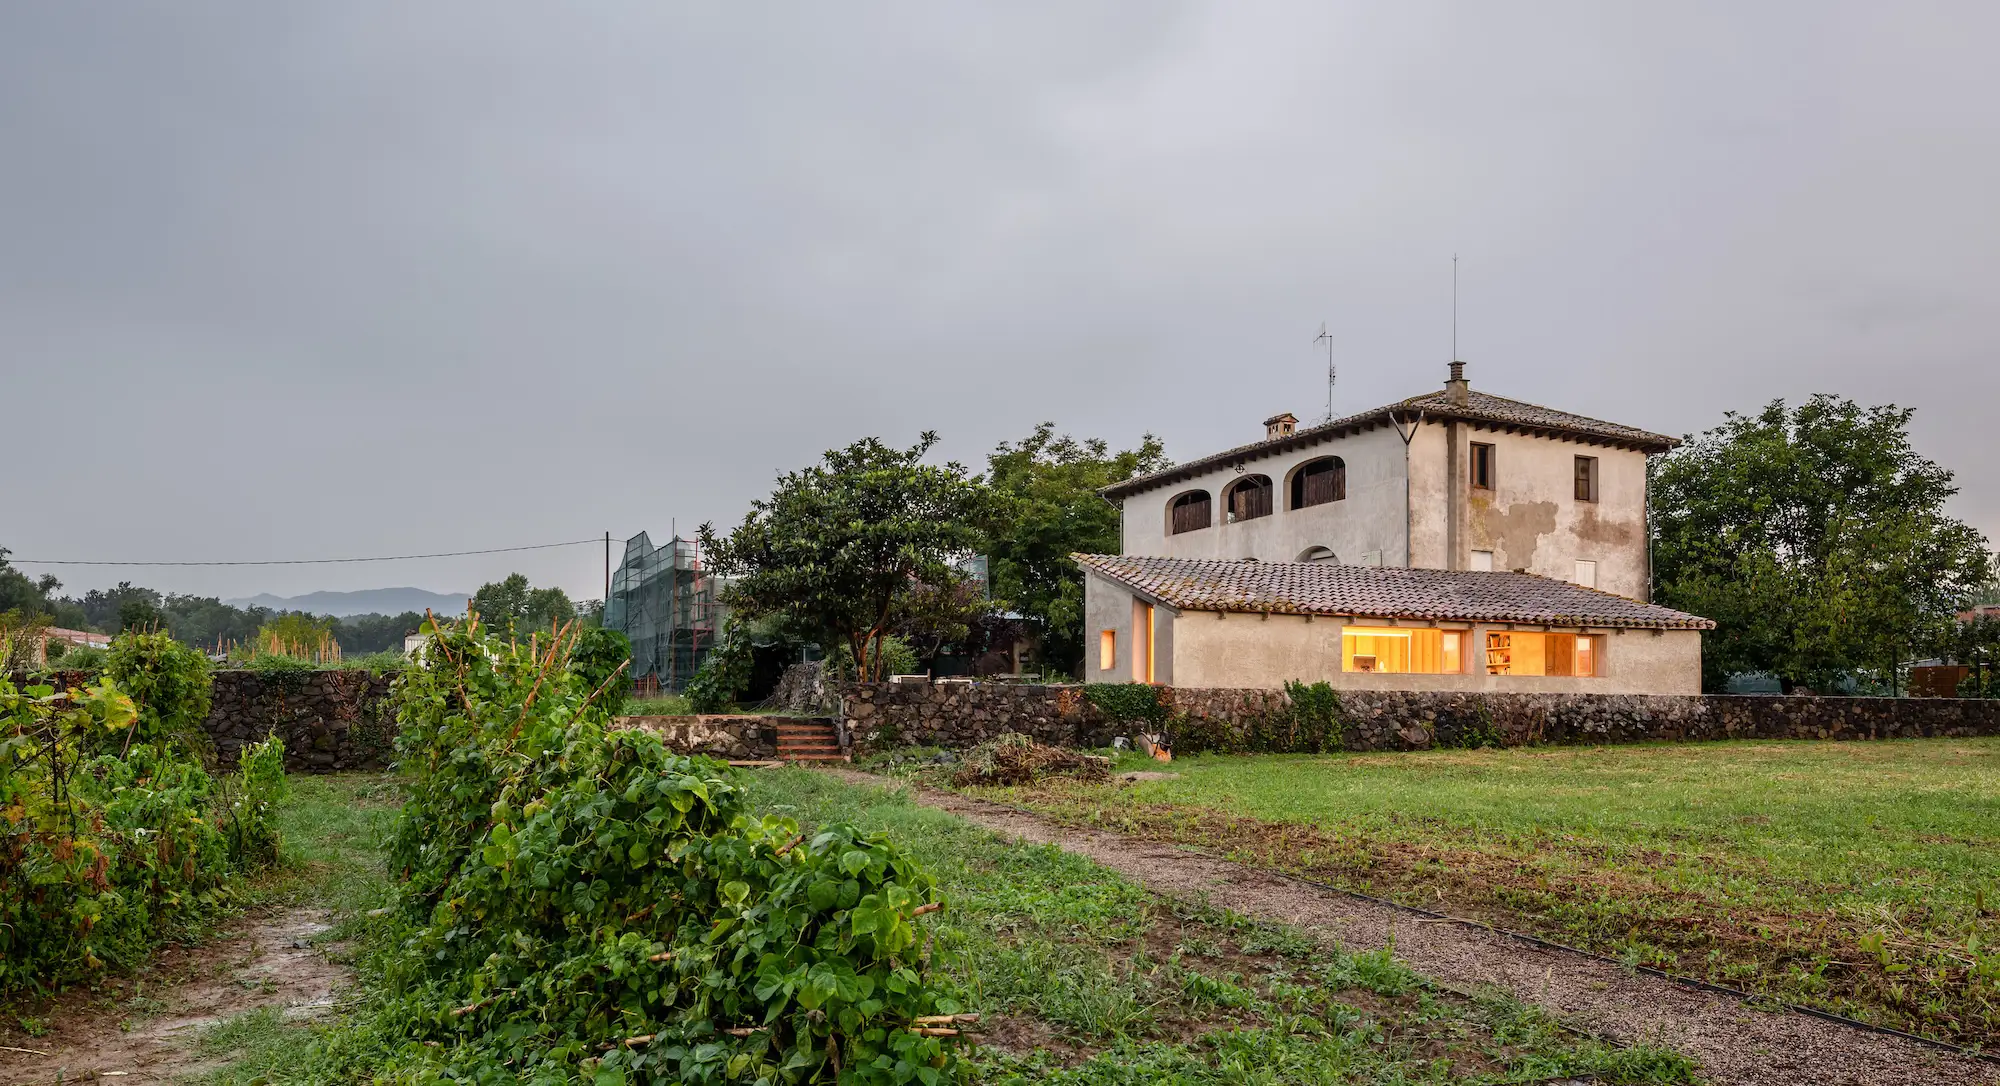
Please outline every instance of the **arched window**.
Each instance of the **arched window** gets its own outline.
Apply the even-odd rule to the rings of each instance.
[[[1227,492],[1226,502],[1229,522],[1247,520],[1270,515],[1273,510],[1272,494],[1273,490],[1272,482],[1268,476],[1259,474],[1247,476],[1233,483]]]
[[[1338,562],[1337,554],[1329,548],[1322,546],[1313,546],[1305,550],[1298,556],[1297,561],[1302,563],[1317,562]]]
[[[1342,500],[1345,496],[1345,463],[1340,457],[1325,457],[1302,464],[1291,477],[1291,509],[1299,509]]]
[[[1206,528],[1211,525],[1211,496],[1205,491],[1198,490],[1185,493],[1172,500],[1169,507],[1168,534],[1172,535]]]

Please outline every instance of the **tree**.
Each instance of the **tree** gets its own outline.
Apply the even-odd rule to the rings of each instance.
[[[534,589],[524,575],[514,572],[499,582],[484,584],[473,596],[471,608],[496,629],[513,628],[517,635],[525,637],[529,632],[551,630],[576,617],[575,608],[563,590],[556,587]]]
[[[928,669],[945,647],[965,644],[979,621],[992,613],[995,609],[979,580],[952,571],[941,583],[916,583],[899,603],[893,632],[911,647],[914,656]]]
[[[1044,422],[1019,443],[1001,443],[989,457],[988,483],[999,507],[986,544],[994,581],[994,592],[1031,621],[1042,640],[1044,659],[1074,672],[1082,661],[1083,579],[1071,556],[1076,553],[1117,553],[1120,543],[1120,511],[1097,494],[1101,487],[1170,466],[1161,441],[1149,433],[1136,449],[1112,453],[1103,439],[1078,440],[1054,434],[1054,423]]]
[[[712,572],[737,578],[723,589],[722,599],[748,619],[783,613],[816,632],[824,646],[848,645],[864,681],[880,676],[881,640],[888,635],[907,595],[918,585],[944,585],[954,575],[949,563],[976,550],[990,506],[985,490],[960,464],[929,465],[922,459],[939,439],[927,431],[913,448],[898,451],[872,437],[824,454],[820,464],[782,475],[770,497],[756,501],[740,525],[725,538],[702,524],[698,536]]]
[[[1704,641],[1704,685],[1718,690],[1733,672],[1764,671],[1775,674],[1787,691],[1800,682],[1821,690],[1856,671],[1881,671],[1894,684],[1896,670],[1918,646],[1934,642],[1961,605],[1991,576],[1986,543],[1979,533],[1944,513],[1944,502],[1956,492],[1951,473],[1914,452],[1906,429],[1913,412],[1890,405],[1863,409],[1850,400],[1818,394],[1792,409],[1775,400],[1754,417],[1730,412],[1722,425],[1692,439],[1656,463],[1652,482],[1655,596],[1659,602],[1716,620],[1719,628]]]

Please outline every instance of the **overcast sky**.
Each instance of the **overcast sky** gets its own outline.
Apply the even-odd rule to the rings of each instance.
[[[1044,420],[1125,446],[1152,430],[1183,460],[1256,438],[1270,413],[1325,414],[1321,320],[1334,331],[1342,414],[1436,387],[1451,353],[1451,255],[1462,256],[1460,344],[1474,387],[1677,435],[1715,425],[1725,410],[1822,391],[1915,407],[1919,449],[1959,474],[1958,514],[2000,538],[1995,419],[2000,303],[2000,119],[1990,75],[2000,4],[1851,3],[1125,4],[178,3],[0,5],[0,417],[6,420],[0,542],[19,558],[250,560],[477,549],[735,522],[778,473],[865,434],[904,444],[931,428],[967,463]],[[54,570],[72,591],[122,580],[223,596],[404,585],[463,592],[514,569],[587,598],[602,593],[599,547],[371,566]]]

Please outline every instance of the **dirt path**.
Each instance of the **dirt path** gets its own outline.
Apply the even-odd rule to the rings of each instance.
[[[309,1017],[330,1011],[334,990],[350,973],[310,944],[311,937],[326,929],[329,914],[316,910],[293,910],[249,918],[224,939],[189,949],[170,949],[158,957],[145,977],[107,980],[97,991],[72,993],[42,1012],[48,1032],[33,1037],[10,1027],[0,1041],[0,1082],[9,1086],[88,1082],[170,1083],[176,1076],[205,1070],[211,1065],[196,1054],[192,1043],[205,1026],[266,1006],[284,1007],[287,1017]]]
[[[1616,1041],[1656,1043],[1690,1055],[1717,1086],[1969,1086],[2000,1083],[2000,1066],[1974,1061],[1919,1044],[1791,1012],[1758,1011],[1731,997],[1705,992],[1566,952],[1546,950],[1469,925],[1422,921],[1402,911],[1176,847],[1126,838],[1117,834],[1060,827],[1020,811],[952,794],[921,789],[916,799],[1016,839],[1057,845],[1121,873],[1158,892],[1181,898],[1201,898],[1239,913],[1325,933],[1346,948],[1369,948],[1393,943],[1397,955],[1421,973],[1453,986],[1493,986]],[[892,789],[903,784],[851,770],[831,769],[843,779]]]

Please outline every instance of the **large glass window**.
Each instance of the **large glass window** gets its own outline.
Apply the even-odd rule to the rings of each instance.
[[[1416,628],[1370,627],[1348,626],[1342,632],[1343,670],[1349,672],[1406,674],[1456,674],[1463,672],[1467,632],[1463,631]]]
[[[1486,636],[1486,667],[1488,674],[1569,677],[1595,677],[1602,674],[1602,638],[1594,635],[1513,631],[1489,631]]]

